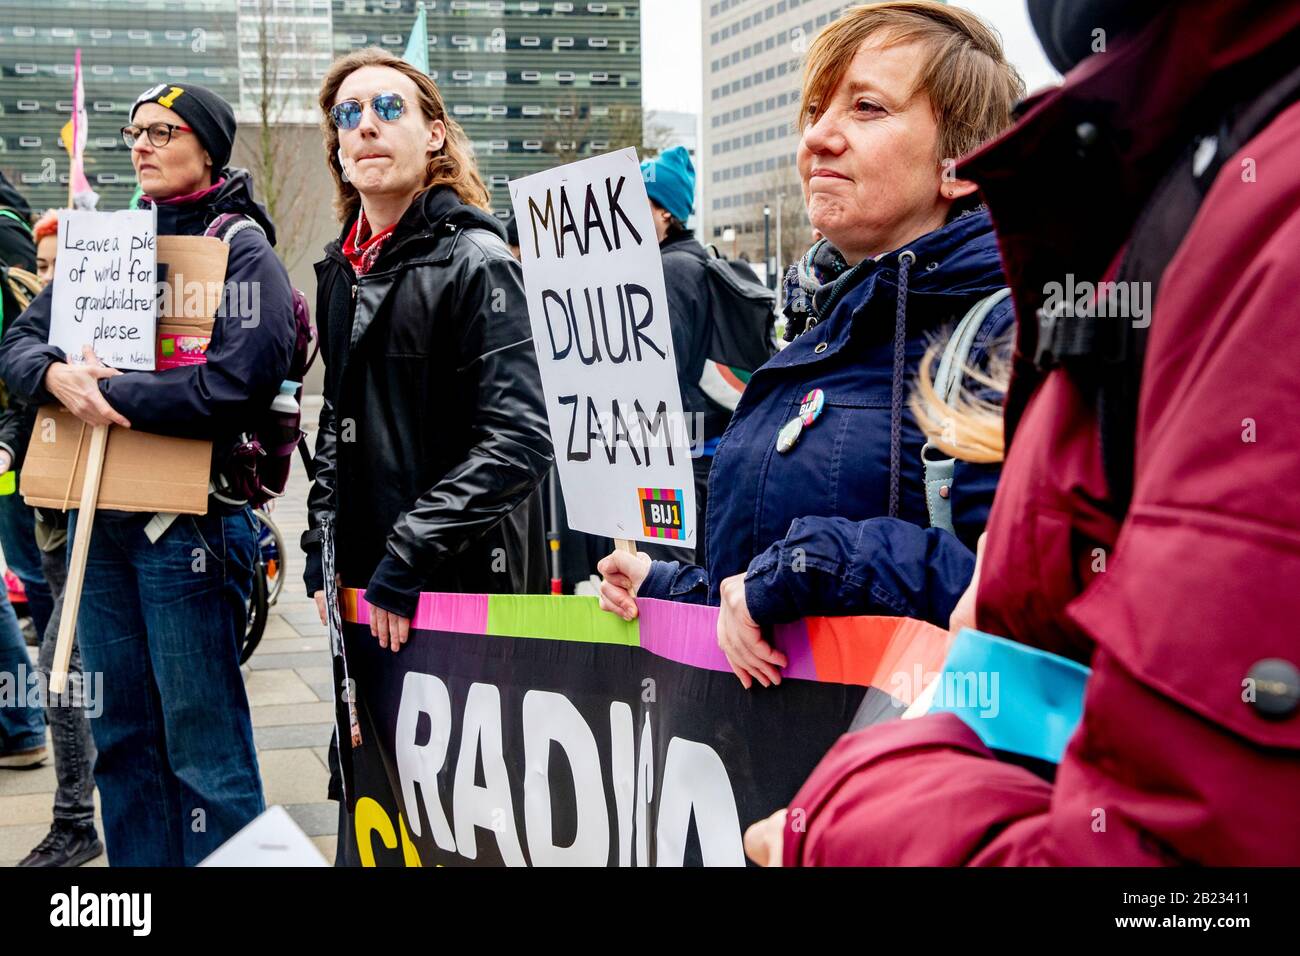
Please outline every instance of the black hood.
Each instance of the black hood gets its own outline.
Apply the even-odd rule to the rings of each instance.
[[[398,232],[404,232],[406,228],[421,229],[433,229],[444,223],[462,228],[481,228],[492,232],[504,241],[507,237],[505,224],[491,213],[477,207],[465,204],[450,186],[438,186],[420,195],[403,217]]]
[[[8,206],[27,218],[31,218],[31,209],[27,201],[12,183],[0,171],[0,206]]]
[[[199,235],[217,216],[228,213],[237,213],[245,215],[257,222],[265,232],[269,243],[274,247],[276,240],[275,227],[266,210],[254,197],[252,177],[248,170],[239,168],[226,168],[222,174],[224,181],[217,189],[196,202],[171,205],[165,203],[156,205],[159,235]],[[142,200],[142,208],[148,208],[153,201],[146,195]]]
[[[1031,22],[1047,58],[1058,71],[1065,74],[1097,50],[1094,45],[1102,38],[1107,46],[1124,35],[1135,32],[1155,18],[1166,3],[1150,0],[1028,0],[1028,10]]]
[[[436,231],[443,224],[454,225],[462,229],[479,228],[487,230],[505,241],[507,234],[505,223],[489,212],[463,202],[451,186],[436,186],[418,195],[399,221],[386,252],[390,253],[404,240]],[[326,247],[327,254],[335,254],[342,257],[341,247],[356,221],[356,216],[351,216],[343,223],[339,236]]]

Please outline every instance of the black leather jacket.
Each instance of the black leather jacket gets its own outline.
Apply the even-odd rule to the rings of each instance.
[[[358,279],[336,240],[317,266],[317,321],[325,370],[324,399],[316,445],[317,470],[308,503],[310,529],[303,538],[308,557],[305,581],[309,594],[323,587],[319,546],[314,534],[324,516],[336,515],[336,566],[345,587],[366,587],[368,601],[408,617],[420,591],[508,593],[545,592],[548,580],[540,483],[554,460],[519,265],[509,254],[500,224],[491,215],[461,203],[452,190],[443,186],[415,199],[369,272]]]

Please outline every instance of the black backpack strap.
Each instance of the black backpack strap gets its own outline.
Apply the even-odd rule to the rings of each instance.
[[[297,444],[297,448],[304,466],[307,476],[310,481],[315,481],[316,464],[308,446],[306,435],[305,433],[300,436]]]
[[[0,205],[0,217],[17,222],[25,231],[31,237],[34,233],[32,225],[29,220],[16,210],[8,206]]]
[[[1150,283],[1145,322],[1134,322],[1131,316],[1099,316],[1095,307],[1077,315],[1076,302],[1064,300],[1051,310],[1040,308],[1038,343],[1034,363],[1041,372],[1060,365],[1096,403],[1103,461],[1112,509],[1117,518],[1126,515],[1133,491],[1138,397],[1150,326],[1164,271],[1186,237],[1209,191],[1226,162],[1300,96],[1300,68],[1288,63],[1280,78],[1252,85],[1259,92],[1226,111],[1215,132],[1195,138],[1155,189],[1135,223],[1114,281],[1122,288],[1135,289],[1138,283]]]

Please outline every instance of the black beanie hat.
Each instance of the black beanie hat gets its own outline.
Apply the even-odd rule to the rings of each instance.
[[[161,84],[141,94],[131,108],[130,121],[134,122],[135,113],[143,103],[155,102],[179,115],[193,131],[212,159],[214,176],[227,166],[233,146],[237,125],[233,109],[221,96],[201,86]]]

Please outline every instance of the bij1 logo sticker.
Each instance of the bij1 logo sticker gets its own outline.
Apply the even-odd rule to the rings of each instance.
[[[681,489],[640,488],[637,493],[640,500],[643,526],[645,536],[681,540],[686,537],[684,521],[684,495]]]

